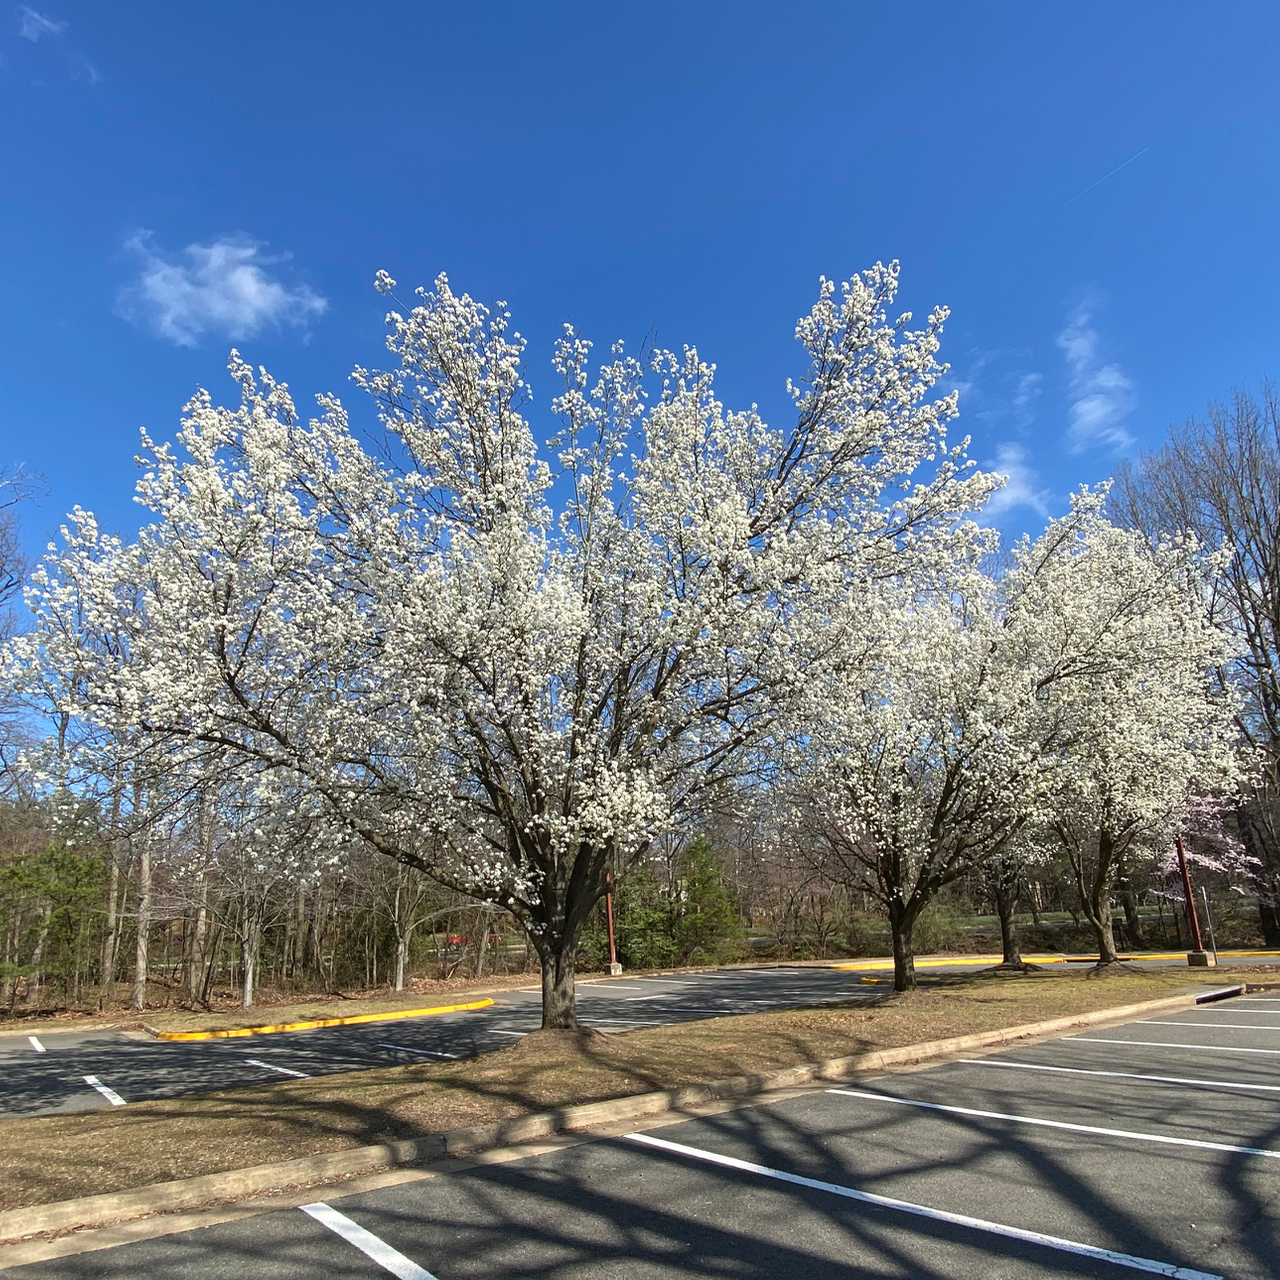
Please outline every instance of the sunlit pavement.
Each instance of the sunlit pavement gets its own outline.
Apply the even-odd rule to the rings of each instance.
[[[494,994],[494,1005],[475,1011],[269,1035],[195,1042],[164,1042],[111,1031],[39,1033],[38,1048],[25,1036],[0,1036],[0,1116],[48,1114],[125,1105],[132,1102],[408,1063],[466,1057],[508,1045],[541,1025],[540,990],[531,988]],[[829,969],[757,967],[681,975],[581,981],[578,986],[579,1018],[586,1025],[609,1031],[874,996],[877,989],[859,982],[858,976]],[[108,1088],[119,1102],[101,1092]]]

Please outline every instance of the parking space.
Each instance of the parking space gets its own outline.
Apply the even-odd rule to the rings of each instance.
[[[1247,997],[1160,1018],[1009,1049],[998,1054],[808,1091],[781,1101],[740,1107],[496,1164],[437,1173],[400,1186],[24,1268],[30,1277],[235,1277],[275,1280],[324,1272],[336,1276],[467,1279],[496,1276],[995,1277],[1164,1275],[1272,1280],[1280,1265],[1280,999]]]
[[[103,1032],[86,1035],[71,1033],[0,1037],[0,1116],[51,1114],[118,1105],[85,1079],[91,1075],[125,1104],[299,1078],[426,1061],[454,1060],[504,1047],[540,1026],[540,991],[530,988],[495,994],[495,1004],[478,1011],[263,1036],[192,1042],[160,1042],[137,1035]],[[814,1005],[876,994],[876,988],[861,984],[857,976],[825,969],[795,967],[722,970],[684,976],[583,981],[577,989],[582,1023],[612,1031],[792,1006]]]

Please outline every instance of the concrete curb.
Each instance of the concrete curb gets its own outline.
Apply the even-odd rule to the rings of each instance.
[[[120,1030],[123,1024],[122,1020],[104,1021],[86,1019],[82,1024],[68,1023],[60,1024],[54,1023],[0,1026],[0,1039],[11,1038],[25,1038],[31,1035],[35,1035],[40,1038],[65,1034],[96,1034]]]
[[[477,1152],[616,1121],[631,1120],[719,1100],[754,1096],[863,1072],[874,1072],[1071,1029],[1190,1007],[1206,999],[1243,994],[1243,985],[1212,992],[1197,992],[995,1030],[854,1055],[773,1071],[576,1106],[403,1141],[369,1146],[112,1193],[0,1212],[0,1244],[44,1233],[102,1226],[128,1219],[234,1201],[269,1192]]]
[[[303,1020],[291,1023],[205,1031],[177,1032],[165,1032],[143,1025],[144,1029],[158,1040],[183,1042],[242,1037],[413,1018],[480,1009],[495,1004],[491,997],[472,1002],[326,1019]]]

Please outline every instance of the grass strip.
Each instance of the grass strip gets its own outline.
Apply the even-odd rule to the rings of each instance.
[[[0,1121],[0,1210],[119,1190],[487,1123],[566,1106],[1016,1025],[1158,998],[1194,987],[1228,985],[1231,972],[1178,970],[1106,975],[1057,971],[1014,978],[985,974],[936,977],[917,993],[856,998],[842,1004],[720,1018],[581,1038],[539,1032],[508,1048],[464,1061],[384,1068],[81,1113]]]

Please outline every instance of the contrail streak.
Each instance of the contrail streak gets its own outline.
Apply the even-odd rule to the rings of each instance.
[[[1137,153],[1064,203],[1053,210],[1056,212],[1067,207],[1090,192],[1126,167],[1151,149],[1149,144]]]

